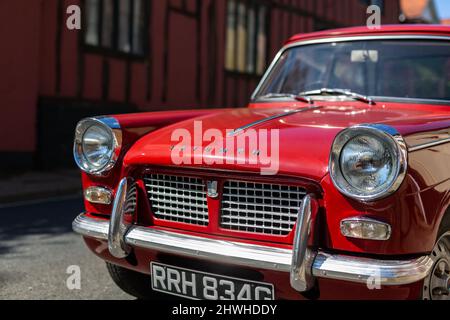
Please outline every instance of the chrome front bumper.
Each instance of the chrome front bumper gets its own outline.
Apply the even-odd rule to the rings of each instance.
[[[318,277],[375,285],[400,285],[414,283],[423,279],[429,274],[433,264],[431,258],[427,256],[409,260],[382,260],[331,254],[319,251],[313,251],[308,246],[309,233],[311,229],[312,197],[308,195],[303,199],[302,206],[299,211],[293,246],[293,250],[260,245],[248,244],[242,242],[218,240],[127,224],[124,218],[128,191],[134,182],[131,178],[124,178],[120,183],[116,194],[110,221],[101,220],[82,215],[78,216],[73,223],[73,230],[83,236],[108,241],[109,252],[116,258],[124,258],[128,256],[133,248],[141,248],[190,257],[227,264],[253,268],[285,272],[290,273],[290,284],[296,291],[305,292],[312,288],[315,282],[313,278]]]
[[[165,231],[137,226],[131,226],[125,236],[125,243],[131,247],[148,249],[168,253],[245,267],[286,272],[292,272],[293,250],[228,241],[217,240]],[[431,259],[427,256],[409,260],[381,260],[323,253],[319,251],[315,256],[309,274],[315,277],[327,278],[360,283],[376,280],[382,285],[398,285],[414,283],[425,278],[430,271],[432,264]],[[95,219],[82,214],[75,219],[73,223],[74,231],[84,236],[101,240],[108,241],[110,221]]]

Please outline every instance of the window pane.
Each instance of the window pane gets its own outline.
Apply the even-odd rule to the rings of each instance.
[[[266,28],[267,10],[266,6],[259,9],[258,37],[257,46],[257,74],[262,75],[266,67],[266,53],[267,41]]]
[[[145,35],[146,35],[145,30],[146,26],[145,23],[145,14],[146,16],[145,9],[146,9],[143,2],[145,0],[134,0],[133,25],[133,53],[138,54],[144,54],[144,43],[146,42]]]
[[[119,36],[118,47],[119,51],[128,53],[131,51],[130,36],[130,0],[119,0]]]
[[[248,9],[247,24],[248,39],[247,56],[247,66],[246,71],[250,73],[255,73],[256,69],[255,62],[255,51],[256,43],[255,45],[256,37],[256,20],[255,9],[256,8],[252,7]]]
[[[98,31],[99,16],[100,0],[86,0],[86,24],[85,43],[91,45],[99,45],[99,29]]]
[[[225,68],[230,71],[235,70],[235,54],[236,32],[236,16],[235,12],[236,8],[236,3],[234,0],[230,0],[228,3],[228,7],[227,12],[228,16],[227,20],[227,32],[226,47],[226,51]]]
[[[246,13],[246,7],[244,3],[239,3],[238,8],[238,24],[237,33],[238,39],[237,43],[238,47],[237,52],[237,71],[242,72],[246,72],[246,56],[247,38],[246,21],[245,17]]]
[[[289,93],[296,94],[300,92],[319,89],[324,87],[349,89],[365,95],[383,97],[450,100],[450,44],[446,41],[375,40],[371,41],[355,41],[295,47],[286,51],[281,57],[262,86],[256,96],[260,96],[270,93]],[[372,52],[377,54],[362,54]]]
[[[111,48],[112,47],[112,43],[113,21],[113,13],[114,7],[113,0],[103,0],[103,8],[102,29],[102,46],[107,48]]]

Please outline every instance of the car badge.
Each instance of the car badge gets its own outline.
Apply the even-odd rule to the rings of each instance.
[[[216,181],[207,181],[207,193],[208,197],[213,198],[217,198],[218,196],[218,182]]]

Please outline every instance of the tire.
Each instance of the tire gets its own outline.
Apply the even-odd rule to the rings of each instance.
[[[114,282],[121,290],[130,295],[135,297],[140,300],[174,300],[171,296],[162,294],[151,289],[151,277],[147,275],[133,271],[129,270],[125,268],[108,263],[106,263],[107,269],[111,277]]]
[[[434,263],[430,273],[424,281],[422,295],[422,300],[450,300],[450,215],[447,215],[441,224],[435,246],[430,256]]]

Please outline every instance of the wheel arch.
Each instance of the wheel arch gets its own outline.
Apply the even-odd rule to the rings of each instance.
[[[450,231],[450,203],[443,211],[443,213],[440,218],[438,226],[438,231],[437,238],[440,237],[442,233],[446,231]]]
[[[436,223],[435,232],[436,242],[442,234],[443,229],[447,231],[450,231],[450,191],[449,189],[443,198],[440,207],[441,209],[438,215]]]

